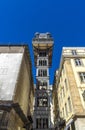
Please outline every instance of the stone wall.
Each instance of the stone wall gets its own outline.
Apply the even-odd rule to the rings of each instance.
[[[68,79],[69,84],[69,88],[71,96],[71,99],[72,101],[74,114],[78,114],[83,112],[83,108],[81,102],[79,93],[76,82],[75,80],[76,80],[74,76],[71,64],[70,60],[66,60],[65,63],[66,72]]]

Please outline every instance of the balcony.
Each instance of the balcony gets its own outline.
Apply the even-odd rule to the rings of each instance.
[[[50,111],[50,106],[48,107],[36,107],[35,105],[35,111]]]
[[[42,42],[45,41],[43,42],[49,41],[53,41],[53,38],[33,38],[33,42]]]

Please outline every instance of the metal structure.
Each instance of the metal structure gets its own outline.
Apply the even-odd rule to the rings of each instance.
[[[43,130],[44,129],[48,130],[51,129],[51,114],[50,116],[51,110],[50,102],[51,100],[50,93],[49,76],[49,67],[51,66],[52,58],[53,41],[53,39],[50,33],[36,33],[34,37],[32,42],[33,46],[34,53],[34,57],[36,69],[36,83],[35,98],[34,115],[34,124],[33,126],[35,130],[39,129]]]

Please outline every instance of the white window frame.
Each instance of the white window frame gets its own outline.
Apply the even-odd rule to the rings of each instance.
[[[77,55],[77,51],[76,50],[72,50],[72,55]]]
[[[85,83],[85,72],[79,72],[79,76],[81,83]]]
[[[82,59],[77,58],[75,59],[74,59],[76,67],[77,66],[82,66],[83,64],[81,60]]]

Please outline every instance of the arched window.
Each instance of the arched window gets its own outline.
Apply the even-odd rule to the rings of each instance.
[[[42,66],[42,60],[39,60],[39,66]]]
[[[43,66],[46,66],[47,65],[47,61],[45,60],[43,60]]]
[[[44,77],[47,76],[47,70],[43,70],[43,75]]]
[[[45,67],[47,65],[47,61],[45,59],[44,63],[45,61]]]

